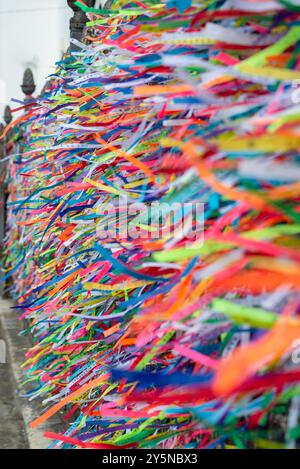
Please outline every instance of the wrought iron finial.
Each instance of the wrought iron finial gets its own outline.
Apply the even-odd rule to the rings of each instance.
[[[34,92],[36,88],[36,86],[34,80],[33,74],[30,68],[27,68],[24,73],[23,80],[23,82],[21,86],[23,93],[27,96],[31,96]]]
[[[13,118],[10,106],[7,105],[5,108],[4,115],[4,120],[6,124],[7,125],[11,123],[9,122],[11,122]]]
[[[5,125],[1,122],[0,123],[0,136],[2,135],[5,129]],[[4,143],[3,139],[1,140],[0,141],[0,156],[2,156],[3,151],[3,147]],[[1,168],[1,163],[0,166]]]

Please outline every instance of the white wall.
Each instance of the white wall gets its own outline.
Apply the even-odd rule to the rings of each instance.
[[[25,67],[31,67],[34,74],[38,92],[42,89],[48,75],[54,71],[54,63],[60,58],[62,53],[69,45],[69,20],[73,12],[68,8],[66,0],[0,0],[0,118],[2,117],[4,105],[9,103],[13,108],[17,105],[9,102],[11,98],[22,99],[24,95],[20,88]]]

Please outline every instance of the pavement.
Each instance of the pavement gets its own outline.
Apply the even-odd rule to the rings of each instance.
[[[40,415],[45,410],[39,400],[30,401],[24,395],[24,390],[21,386],[22,380],[21,365],[24,361],[24,356],[26,351],[32,345],[29,336],[20,336],[20,332],[26,328],[26,324],[19,321],[16,312],[12,309],[13,305],[12,301],[0,298],[0,449],[43,449],[48,447],[52,440],[44,438],[43,434],[46,430],[60,433],[64,427],[61,417],[59,413],[48,423],[36,429],[30,429],[30,422]],[[3,348],[5,347],[5,363],[2,363],[3,359]]]

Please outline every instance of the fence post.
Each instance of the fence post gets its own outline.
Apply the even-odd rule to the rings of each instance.
[[[81,41],[83,36],[84,30],[88,19],[86,15],[79,7],[75,5],[76,0],[67,0],[69,7],[73,10],[74,14],[70,21],[70,35],[71,39],[75,39]],[[95,0],[85,0],[85,4],[89,7],[93,7],[95,4]],[[79,49],[76,45],[71,43],[70,48],[71,51],[76,51]]]
[[[1,252],[2,250],[2,244],[5,234],[4,220],[5,214],[5,179],[5,162],[3,160],[5,156],[5,144],[4,140],[0,140],[0,155],[1,161],[0,166],[1,169],[0,174],[1,179],[0,190],[0,234]],[[0,134],[2,134],[5,128],[4,124],[0,123]],[[1,288],[1,295],[2,293],[3,287],[2,282],[0,286]]]
[[[36,88],[36,86],[34,80],[33,74],[30,68],[27,68],[24,73],[23,77],[23,81],[21,87],[22,90],[25,95],[25,99],[24,101],[26,105],[34,100],[33,96],[32,96]]]

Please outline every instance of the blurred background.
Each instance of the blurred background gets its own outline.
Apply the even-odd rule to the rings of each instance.
[[[69,22],[72,12],[68,6],[66,0],[0,0],[0,116],[2,116],[5,105],[10,104],[12,108],[18,106],[10,102],[10,98],[25,99],[20,87],[24,71],[28,66],[32,69],[37,87],[36,94],[40,92],[44,85],[47,77],[55,70],[54,64],[60,58],[62,53],[69,45]]]

